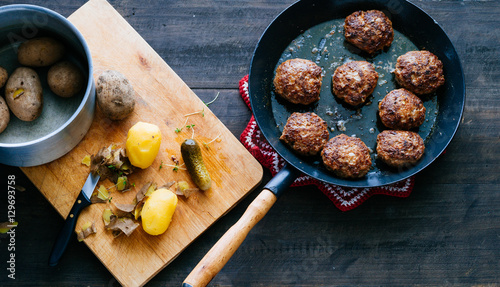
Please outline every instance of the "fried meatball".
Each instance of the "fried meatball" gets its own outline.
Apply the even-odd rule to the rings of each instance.
[[[345,37],[347,41],[362,50],[370,54],[390,46],[394,37],[394,32],[392,27],[392,23],[389,19],[383,12],[376,10],[370,10],[366,11],[357,11],[346,17],[344,25]]]
[[[344,178],[350,178],[354,179],[363,177],[367,174],[372,164],[369,150],[362,140],[358,138],[348,136],[344,134],[337,135],[339,136],[334,137],[328,141],[321,153],[322,159],[324,164],[327,169],[333,172],[338,176]]]
[[[290,102],[296,104],[308,105],[319,100],[322,81],[322,69],[312,61],[297,58],[288,60],[278,66],[273,82],[277,94]]]
[[[388,128],[400,130],[410,130],[419,127],[424,122],[426,109],[423,104],[422,100],[417,96],[405,89],[399,89],[389,92],[379,103],[379,115],[382,122]]]
[[[348,104],[354,106],[364,103],[369,95],[373,93],[378,81],[378,74],[375,70],[374,66],[370,63],[365,61],[352,61],[342,65],[336,69],[332,77],[332,90],[334,94]]]
[[[399,85],[418,95],[428,94],[433,92],[443,85],[445,81],[443,73],[443,64],[435,55],[428,51],[411,51],[398,57],[395,72],[395,78]]]
[[[294,112],[288,119],[281,136],[280,139],[290,146],[293,150],[302,155],[315,155],[319,153],[327,142],[329,137],[329,135],[326,122],[320,117],[314,113],[311,112],[303,113]]]
[[[377,135],[377,157],[379,158],[387,164],[394,167],[402,167],[414,165],[418,162],[424,153],[425,147],[423,140],[418,133],[407,131],[386,130]]]

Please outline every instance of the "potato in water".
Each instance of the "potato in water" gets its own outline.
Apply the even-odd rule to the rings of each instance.
[[[37,67],[44,67],[49,66],[55,63],[64,57],[65,49],[64,45],[60,42],[52,38],[48,37],[41,37],[29,40],[21,44],[18,49],[18,60],[20,64],[24,66]]]
[[[0,95],[0,133],[1,133],[6,129],[8,124],[10,120],[10,113],[7,105],[4,99]]]
[[[37,74],[33,69],[24,67],[18,67],[12,74],[6,83],[5,90],[6,101],[12,113],[22,121],[32,121],[38,118],[42,111],[43,103],[41,82]]]
[[[76,65],[69,61],[62,61],[52,66],[49,70],[47,76],[47,81],[50,88],[55,94],[61,97],[71,97],[77,94],[84,86],[85,82],[85,78],[82,72]]]
[[[0,67],[0,88],[2,88],[4,86],[8,79],[8,74],[7,70],[2,67]]]

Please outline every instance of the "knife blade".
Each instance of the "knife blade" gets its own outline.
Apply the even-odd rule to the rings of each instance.
[[[69,213],[61,230],[53,246],[49,259],[49,266],[56,266],[63,254],[67,247],[77,222],[78,216],[83,209],[91,204],[90,198],[101,176],[90,173],[86,180],[83,186],[81,191]]]

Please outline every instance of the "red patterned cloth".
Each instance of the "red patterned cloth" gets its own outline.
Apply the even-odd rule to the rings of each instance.
[[[326,183],[303,174],[295,180],[291,186],[315,185],[334,203],[336,207],[343,211],[351,210],[362,204],[366,200],[373,195],[378,194],[400,197],[408,197],[413,189],[414,183],[414,176],[390,185],[380,187],[368,188],[348,188]],[[285,165],[285,161],[278,155],[263,136],[257,124],[253,114],[246,128],[240,136],[240,140],[249,151],[262,165],[270,170],[273,176]],[[248,93],[248,74],[239,81],[239,90],[241,95],[247,106],[251,109]]]

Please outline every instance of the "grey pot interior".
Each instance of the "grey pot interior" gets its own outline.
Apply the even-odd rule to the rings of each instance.
[[[10,122],[6,129],[0,134],[0,163],[13,166],[34,166],[50,162],[66,154],[81,141],[89,129],[93,119],[95,108],[95,87],[92,76],[93,70],[91,57],[89,49],[82,35],[67,19],[57,13],[42,7],[30,5],[10,5],[0,7],[0,65],[8,71],[9,75],[20,65],[17,60],[17,49],[21,42],[40,36],[51,36],[63,42],[66,47],[65,60],[69,60],[78,65],[87,77],[86,88],[72,98],[62,98],[52,93],[46,82],[47,68],[35,68],[41,80],[43,89],[43,111],[39,118],[31,122],[24,122],[18,119],[11,113]],[[4,89],[0,89],[2,96],[4,95]]]

